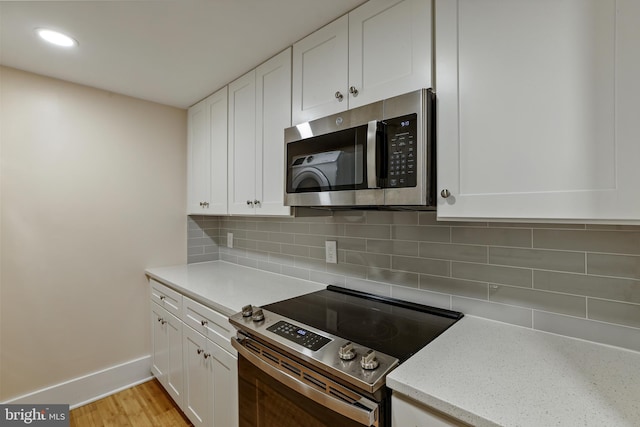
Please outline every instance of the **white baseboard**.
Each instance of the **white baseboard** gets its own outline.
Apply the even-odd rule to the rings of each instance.
[[[151,356],[149,355],[86,375],[21,396],[1,403],[6,404],[69,404],[71,409],[81,406],[128,388],[147,381],[151,379]]]

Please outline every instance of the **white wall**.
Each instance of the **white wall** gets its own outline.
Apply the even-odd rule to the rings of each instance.
[[[0,182],[1,186],[0,201],[0,401],[150,354],[148,286],[144,273],[145,267],[186,263],[186,111],[44,77],[8,68],[0,68]]]

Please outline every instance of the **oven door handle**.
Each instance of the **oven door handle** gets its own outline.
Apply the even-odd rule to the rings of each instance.
[[[358,395],[359,399],[353,404],[306,384],[287,371],[278,363],[272,360],[274,353],[291,369],[305,370],[305,367],[275,351],[270,350],[270,363],[264,360],[253,351],[246,348],[244,344],[248,344],[257,349],[263,346],[247,337],[231,339],[232,346],[248,361],[271,377],[288,387],[329,409],[365,426],[375,427],[379,425],[378,404],[370,400]],[[339,389],[345,388],[324,377],[324,381],[335,386],[334,393],[340,394]]]

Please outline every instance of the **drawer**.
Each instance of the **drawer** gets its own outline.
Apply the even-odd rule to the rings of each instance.
[[[230,338],[236,335],[236,329],[228,322],[228,317],[184,296],[183,303],[183,322],[212,341],[217,344],[228,352],[235,355],[236,351],[232,347],[230,343]]]
[[[172,289],[150,278],[151,290],[151,300],[167,310],[167,311],[180,319],[182,316],[182,300],[183,296],[179,293]]]

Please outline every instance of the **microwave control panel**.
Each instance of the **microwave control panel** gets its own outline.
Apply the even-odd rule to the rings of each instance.
[[[386,143],[388,156],[386,188],[394,188],[415,187],[417,184],[416,172],[417,140],[417,113],[385,120],[386,128]]]

